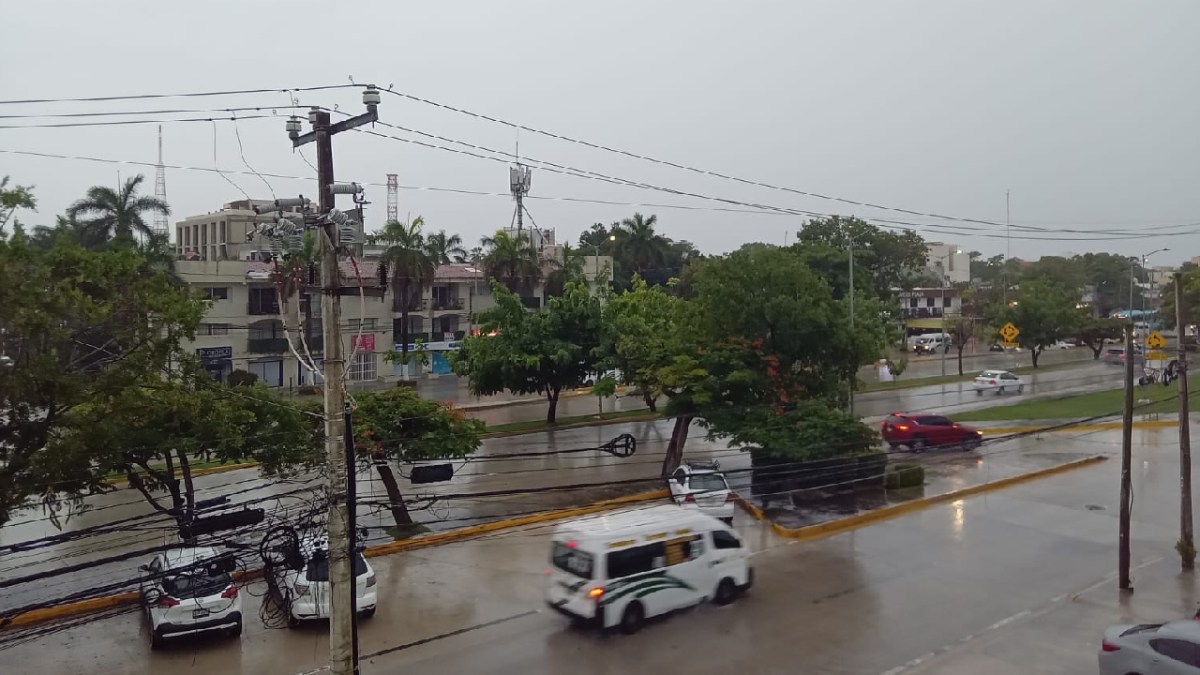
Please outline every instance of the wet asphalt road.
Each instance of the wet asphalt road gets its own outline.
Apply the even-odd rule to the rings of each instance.
[[[602,498],[663,487],[657,479],[673,422],[661,420],[580,428],[488,440],[472,460],[455,464],[455,478],[448,483],[414,486],[402,477],[401,488],[407,498],[437,498],[426,508],[413,515],[436,530],[458,527],[497,517],[577,504]],[[142,521],[121,530],[37,550],[0,554],[0,580],[29,575],[67,564],[89,562],[172,540],[173,522],[161,517]],[[231,501],[266,500],[253,505],[290,519],[312,501],[304,482],[274,482],[259,478],[255,469],[197,477],[198,500],[236,492]],[[883,416],[895,410],[937,410],[950,413],[1019,399],[1015,396],[977,396],[968,385],[956,384],[863,394],[855,409],[866,417]],[[76,574],[9,588],[0,595],[0,610],[30,605],[84,589],[88,583],[112,583],[131,578],[141,559],[109,563],[89,570],[87,577]],[[1098,362],[1026,377],[1028,397],[1114,387],[1117,369]],[[121,490],[87,500],[91,509],[70,519],[65,529],[71,531],[151,513],[149,507],[133,491]],[[378,505],[387,500],[376,472],[364,469],[359,476],[359,499],[370,505],[359,508],[359,525],[370,528],[372,543],[389,540],[386,528],[393,524],[390,513]],[[750,460],[745,454],[704,437],[702,428],[695,424],[686,447],[689,459],[718,459],[725,470],[745,468]],[[0,530],[0,546],[58,534],[49,518],[39,511],[30,511]],[[636,455],[623,459],[597,451],[558,455],[557,451],[599,446],[621,433],[630,433],[639,441]],[[632,481],[609,487],[578,488],[503,496],[473,497],[476,493]],[[547,453],[539,457],[502,458],[511,453]],[[593,397],[564,400],[597,403]],[[510,408],[499,408],[488,412],[506,413]],[[300,494],[277,496],[299,490]]]
[[[900,675],[931,664],[920,660],[934,653],[955,659],[945,673],[1094,673],[1096,639],[1060,641],[1049,635],[1006,647],[1007,655],[1023,654],[1023,664],[1000,670],[987,650],[975,655],[965,646],[1085,589],[1103,586],[1115,569],[1118,462],[1109,461],[1060,475],[934,507],[821,540],[791,544],[739,514],[738,528],[755,553],[756,585],[749,596],[726,608],[705,606],[651,623],[639,635],[607,637],[571,628],[559,616],[542,608],[542,590],[549,528],[540,527],[376,559],[382,601],[376,617],[361,624],[362,653],[388,652],[364,660],[363,673],[468,674],[651,673],[826,673],[836,675]],[[324,664],[327,629],[320,625],[294,630],[264,630],[253,618],[253,593],[243,593],[250,621],[241,640],[190,641],[164,652],[150,653],[144,621],[136,612],[101,620],[0,651],[0,673],[299,673]],[[1176,535],[1178,469],[1174,429],[1138,429],[1133,542],[1134,562],[1170,554]],[[1119,431],[1053,436],[1013,452],[1117,452]],[[1118,611],[1097,607],[1088,616],[1084,636],[1119,618]],[[1176,581],[1182,607],[1197,599],[1193,581]]]

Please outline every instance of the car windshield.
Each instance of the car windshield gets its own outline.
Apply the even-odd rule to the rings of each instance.
[[[693,491],[701,492],[726,490],[728,487],[723,477],[717,474],[693,474],[690,479],[689,486]]]
[[[169,596],[179,599],[185,599],[205,597],[219,593],[232,584],[232,577],[227,572],[219,572],[211,574],[203,570],[177,574],[163,578],[163,588]]]
[[[306,579],[311,582],[325,582],[329,581],[329,561],[327,557],[311,560],[308,565],[306,575]],[[367,569],[365,560],[361,554],[355,554],[354,573],[356,577],[361,576],[367,573]]]
[[[591,579],[593,574],[594,560],[593,555],[561,542],[554,542],[552,554],[552,562],[555,567],[561,570],[584,579]]]

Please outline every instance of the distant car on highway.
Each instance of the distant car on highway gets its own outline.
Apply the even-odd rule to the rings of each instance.
[[[1021,350],[1020,346],[1006,347],[1001,342],[994,342],[989,346],[989,351],[994,352],[1020,352]]]
[[[231,637],[241,636],[242,628],[242,608],[238,589],[231,576],[235,563],[234,559],[210,547],[193,547],[168,550],[157,555],[148,564],[141,566],[140,595],[150,626],[150,643],[152,648],[160,648],[168,638],[220,631]]]
[[[1100,675],[1200,675],[1200,620],[1180,620],[1161,624],[1116,625],[1105,630],[1098,658]]]
[[[694,508],[705,514],[719,519],[732,526],[735,504],[735,498],[724,475],[717,470],[719,466],[714,462],[710,464],[683,464],[673,472],[667,482],[673,499],[675,503],[686,508]]]
[[[1112,365],[1124,365],[1126,357],[1125,350],[1120,348],[1106,350],[1104,358],[1105,363]],[[1135,347],[1134,358],[1135,365],[1144,365],[1145,361],[1145,356],[1140,348]]]
[[[1065,340],[1059,340],[1051,345],[1048,349],[1071,349],[1077,346],[1074,342],[1069,341]]]
[[[894,450],[902,446],[917,453],[928,447],[949,446],[957,446],[965,450],[978,448],[982,441],[982,432],[969,425],[957,423],[941,415],[918,413],[908,413],[894,412],[881,423],[881,434],[884,440]]]
[[[1008,371],[994,370],[988,370],[982,372],[973,379],[972,384],[978,396],[986,391],[993,390],[999,395],[1009,391],[1015,391],[1019,393],[1023,393],[1024,384],[1020,377]]]

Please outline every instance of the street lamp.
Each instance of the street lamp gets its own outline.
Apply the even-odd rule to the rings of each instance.
[[[1150,256],[1162,252],[1166,252],[1170,250],[1169,248],[1161,248],[1142,255],[1138,258],[1131,258],[1130,290],[1129,303],[1129,312],[1130,322],[1134,323],[1133,317],[1134,305],[1133,295],[1135,280],[1135,266],[1139,261],[1144,269],[1146,260]],[[1145,310],[1145,297],[1143,297],[1143,310]]]

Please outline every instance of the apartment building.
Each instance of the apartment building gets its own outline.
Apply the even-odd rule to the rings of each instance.
[[[189,217],[175,225],[178,276],[213,302],[191,344],[185,345],[215,377],[224,379],[234,370],[246,370],[271,387],[291,388],[320,383],[320,375],[309,371],[295,355],[302,354],[320,364],[324,352],[319,285],[307,287],[281,305],[279,290],[274,282],[277,265],[266,243],[253,238],[257,216],[254,206],[270,206],[270,202],[245,200],[227,204],[217,212]],[[386,362],[383,355],[399,346],[403,317],[389,284],[380,284],[379,248],[367,247],[362,260],[341,260],[343,353],[347,356],[348,379],[354,387],[400,378],[402,366]],[[458,263],[438,267],[431,284],[409,305],[409,342],[438,343],[439,349],[450,348],[473,328],[473,317],[494,305],[491,289],[481,267]],[[412,375],[448,373],[445,358],[435,358],[428,369],[413,365]],[[540,283],[523,302],[532,309],[540,309],[546,301]],[[604,257],[588,262],[602,275],[611,268],[611,259]]]
[[[956,244],[941,242],[927,242],[927,269],[939,278],[947,279],[949,285],[971,282],[969,255]]]
[[[898,290],[901,314],[910,333],[919,333],[943,328],[945,321],[950,321],[960,316],[962,312],[962,297],[956,288],[916,288],[909,290]]]

